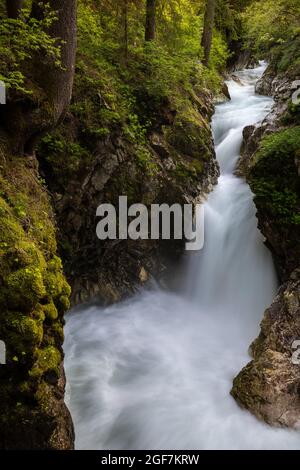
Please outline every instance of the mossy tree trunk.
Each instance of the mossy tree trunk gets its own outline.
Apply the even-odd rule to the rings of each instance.
[[[147,0],[146,5],[146,14],[145,35],[145,41],[147,42],[155,40],[156,30],[156,0]]]
[[[201,45],[204,51],[204,64],[208,67],[209,63],[211,49],[213,34],[214,21],[215,17],[216,5],[216,0],[207,0],[204,18],[204,24],[202,37],[201,41]]]

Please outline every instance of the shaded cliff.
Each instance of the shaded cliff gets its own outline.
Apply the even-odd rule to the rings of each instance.
[[[212,113],[212,94],[196,83],[190,90],[180,89],[181,103],[165,95],[155,102],[140,82],[134,84],[132,94],[140,121],[116,121],[104,130],[97,113],[116,112],[121,104],[121,97],[110,95],[110,101],[105,95],[105,91],[99,82],[90,83],[87,91],[83,75],[78,75],[71,108],[65,119],[55,132],[48,135],[43,139],[38,152],[42,173],[52,194],[60,231],[60,245],[67,276],[72,286],[74,303],[84,301],[96,295],[106,302],[116,301],[135,291],[138,285],[145,283],[152,276],[166,279],[168,268],[178,261],[184,247],[184,241],[138,240],[98,240],[96,236],[96,209],[102,203],[112,203],[117,209],[119,196],[124,195],[128,197],[128,205],[141,202],[147,206],[153,203],[181,204],[194,203],[210,191],[219,174],[214,152],[209,121]],[[141,126],[143,121],[152,122],[146,127]]]
[[[300,175],[299,167],[300,147],[300,104],[291,97],[299,88],[300,68],[295,49],[299,39],[281,50],[281,55],[274,57],[264,75],[257,85],[257,92],[273,95],[275,102],[272,112],[260,125],[247,127],[244,131],[245,140],[242,157],[238,167],[238,174],[245,174],[254,195],[259,227],[266,238],[266,242],[273,254],[282,285],[273,303],[265,312],[259,336],[249,348],[253,359],[234,380],[232,394],[240,404],[248,409],[258,417],[273,425],[299,426],[300,420],[299,392],[300,382],[300,371],[299,364],[291,360],[295,351],[295,341],[299,341],[300,302],[299,277],[300,255]]]
[[[96,236],[96,208],[103,203],[111,203],[118,209],[118,197],[124,195],[128,197],[128,204],[142,203],[148,206],[153,203],[192,203],[206,194],[217,180],[218,168],[215,158],[210,126],[213,94],[221,92],[223,82],[217,68],[207,69],[190,55],[171,54],[158,42],[132,46],[125,55],[114,37],[116,25],[108,25],[115,42],[103,42],[103,33],[99,27],[104,13],[80,2],[79,7],[77,62],[72,100],[68,113],[57,128],[42,139],[37,152],[41,172],[51,192],[59,226],[59,245],[67,276],[72,288],[72,300],[74,304],[98,295],[104,302],[116,301],[133,292],[152,277],[164,279],[168,276],[166,267],[177,263],[185,241],[117,240],[100,241]]]
[[[57,256],[55,222],[47,191],[42,183],[37,170],[37,163],[34,157],[17,157],[11,153],[1,138],[0,157],[0,209],[1,213],[0,248],[0,282],[1,286],[0,305],[0,336],[6,343],[6,365],[0,366],[0,449],[67,449],[73,446],[73,428],[71,418],[64,402],[64,391],[65,381],[62,367],[63,353],[62,349],[63,335],[64,313],[69,307],[70,288],[63,275],[61,259]]]

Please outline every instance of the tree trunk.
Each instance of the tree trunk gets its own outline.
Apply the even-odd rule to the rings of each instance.
[[[39,20],[43,19],[43,5],[49,4],[51,10],[56,12],[57,19],[52,24],[47,32],[52,38],[56,38],[61,47],[61,67],[56,66],[51,60],[45,59],[39,52],[30,60],[26,64],[27,73],[32,81],[36,84],[39,90],[39,101],[33,100],[29,96],[22,99],[8,101],[0,120],[11,136],[14,148],[15,154],[31,154],[34,150],[37,139],[44,133],[56,126],[64,116],[71,99],[75,67],[76,43],[77,32],[76,25],[76,0],[33,0],[31,16]],[[8,0],[9,4],[15,0]]]
[[[124,57],[126,62],[128,58],[128,0],[123,0],[123,15],[124,33],[124,39],[123,37],[124,43]]]
[[[61,68],[57,68],[52,64],[41,64],[37,78],[39,84],[45,91],[52,107],[54,123],[57,123],[61,118],[70,102],[73,84],[75,67],[76,39],[77,34],[76,27],[76,0],[41,0],[34,0],[32,8],[32,16],[40,20],[42,13],[39,4],[49,4],[52,11],[57,12],[58,19],[52,24],[48,32],[52,38],[58,38],[61,43]]]
[[[146,14],[145,35],[145,41],[147,42],[155,40],[156,26],[156,0],[147,0],[146,5]]]
[[[208,66],[209,62],[211,48],[212,42],[214,22],[216,6],[216,0],[207,0],[206,5],[204,20],[204,24],[203,33],[202,37],[201,44],[204,50],[204,62],[205,66]]]
[[[24,2],[24,0],[6,0],[6,7],[7,15],[9,18],[16,19],[18,18],[21,8],[22,9]]]

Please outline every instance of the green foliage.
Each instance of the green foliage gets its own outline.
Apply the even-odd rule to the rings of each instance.
[[[145,172],[150,176],[155,176],[155,175],[159,170],[158,164],[153,161],[151,152],[144,146],[136,146],[136,150],[135,152],[137,165],[141,170]]]
[[[226,44],[222,35],[215,31],[211,56],[211,65],[208,69],[201,64],[200,37],[203,15],[199,14],[199,3],[188,0],[173,1],[163,4],[159,3],[157,20],[158,30],[156,41],[144,44],[144,2],[134,1],[128,3],[128,54],[124,57],[123,13],[122,2],[86,1],[80,0],[78,4],[78,46],[76,70],[73,97],[70,110],[75,119],[69,132],[65,131],[64,126],[43,138],[39,147],[40,158],[48,162],[55,179],[61,186],[65,185],[72,175],[89,166],[92,161],[95,147],[98,141],[107,139],[111,135],[122,133],[133,146],[138,166],[153,174],[157,171],[156,164],[151,163],[148,155],[147,138],[151,129],[159,123],[164,124],[164,109],[180,114],[192,106],[191,98],[195,87],[219,91],[221,87],[221,74],[224,69],[228,55]]]
[[[287,111],[281,119],[282,123],[287,126],[290,125],[299,125],[300,123],[300,103],[297,104],[292,102],[292,100],[289,100],[288,105]]]
[[[122,7],[122,1],[112,2],[99,0],[95,3],[91,1],[79,2],[78,18],[79,56],[84,58],[89,57],[101,72],[102,76],[109,74],[115,88],[119,88],[120,82],[130,84],[135,83],[142,78],[145,91],[149,96],[154,97],[158,100],[162,97],[171,95],[178,90],[178,85],[185,87],[189,86],[191,78],[198,74],[198,79],[201,75],[205,81],[206,70],[199,64],[201,24],[203,20],[203,14],[199,14],[199,7],[203,7],[204,3],[191,0],[185,0],[165,2],[158,2],[157,23],[157,41],[144,45],[144,2],[138,0],[128,2],[128,27],[129,31],[128,56],[124,58],[124,45]],[[224,68],[228,53],[224,39],[220,34],[216,32],[213,45],[211,70],[208,83],[216,85],[217,80],[211,81],[211,72],[215,72],[215,79]]]
[[[88,165],[91,161],[92,156],[89,151],[81,146],[78,142],[67,140],[57,131],[52,134],[48,134],[40,141],[39,150],[41,157],[48,161],[51,165],[54,175],[62,185],[66,183],[72,173],[77,171],[84,166]]]
[[[296,151],[300,150],[300,127],[294,127],[296,128],[287,129],[273,134],[265,138],[262,142],[255,161],[261,161],[266,158],[270,158],[272,157],[276,159],[275,161],[278,165],[279,160],[284,157],[288,155],[294,155]]]
[[[228,45],[225,40],[221,32],[215,30],[213,38],[211,53],[210,58],[210,72],[214,77],[213,85],[209,87],[214,91],[217,91],[220,84],[220,78],[219,73],[221,73],[225,70],[227,61],[229,57]]]
[[[39,21],[30,17],[30,8],[22,10],[22,16],[18,19],[9,19],[4,16],[0,17],[0,80],[5,82],[7,89],[12,89],[22,93],[28,94],[32,94],[32,84],[30,87],[28,83],[30,76],[28,64],[31,58],[39,54],[40,60],[47,61],[53,64],[53,67],[60,67],[60,44],[59,39],[54,39],[49,36],[46,31],[56,19],[55,13],[46,7],[45,15],[44,19]]]
[[[300,156],[300,126],[278,132],[267,137],[263,140],[254,160],[250,173],[250,183],[258,205],[263,206],[277,221],[277,223],[300,225],[300,183],[295,162]]]
[[[270,49],[274,47],[283,45],[288,42],[300,32],[299,28],[300,14],[300,0],[267,0],[263,2],[257,1],[250,4],[243,15],[247,32],[247,46],[253,48],[259,55],[269,55]]]
[[[291,78],[295,78],[299,77],[300,73],[300,34],[293,36],[293,38],[288,40],[279,45],[274,46],[271,51],[270,58],[270,62],[272,67],[277,73],[284,72]]]

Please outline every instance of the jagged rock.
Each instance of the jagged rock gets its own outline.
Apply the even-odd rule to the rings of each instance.
[[[118,155],[110,154],[106,156],[106,157],[102,164],[95,168],[89,182],[93,186],[96,191],[102,191],[105,185],[119,164]],[[120,150],[118,148],[119,152],[120,154]]]
[[[257,82],[255,88],[256,93],[263,95],[269,96],[273,95],[272,90],[272,86],[274,78],[274,76],[273,71],[269,70],[270,71],[267,70],[263,76]]]
[[[236,74],[232,74],[231,77],[231,79],[241,86],[243,86],[243,83],[241,79]]]
[[[240,45],[236,43],[235,47],[238,48],[232,56],[228,61],[229,65],[229,69],[232,71],[238,71],[242,70],[246,68],[253,68],[257,65],[257,61],[256,60],[253,56],[252,51],[249,49],[245,49],[241,50]]]
[[[259,418],[272,425],[295,427],[300,427],[300,363],[293,363],[293,356],[295,352],[295,341],[299,341],[300,337],[300,270],[294,272],[288,282],[281,287],[271,306],[266,311],[261,326],[260,334],[250,347],[253,359],[239,374],[234,380],[231,394],[244,407],[248,409]]]
[[[170,150],[166,141],[163,135],[164,134],[154,133],[150,136],[150,142],[152,147],[157,154],[163,159],[167,159],[170,155]]]
[[[259,146],[261,140],[264,135],[271,133],[274,128],[274,123],[266,118],[261,124],[255,125],[246,126],[243,131],[243,141],[241,149],[241,155],[238,162],[236,167],[235,174],[242,177],[247,176],[250,166],[252,158]]]

